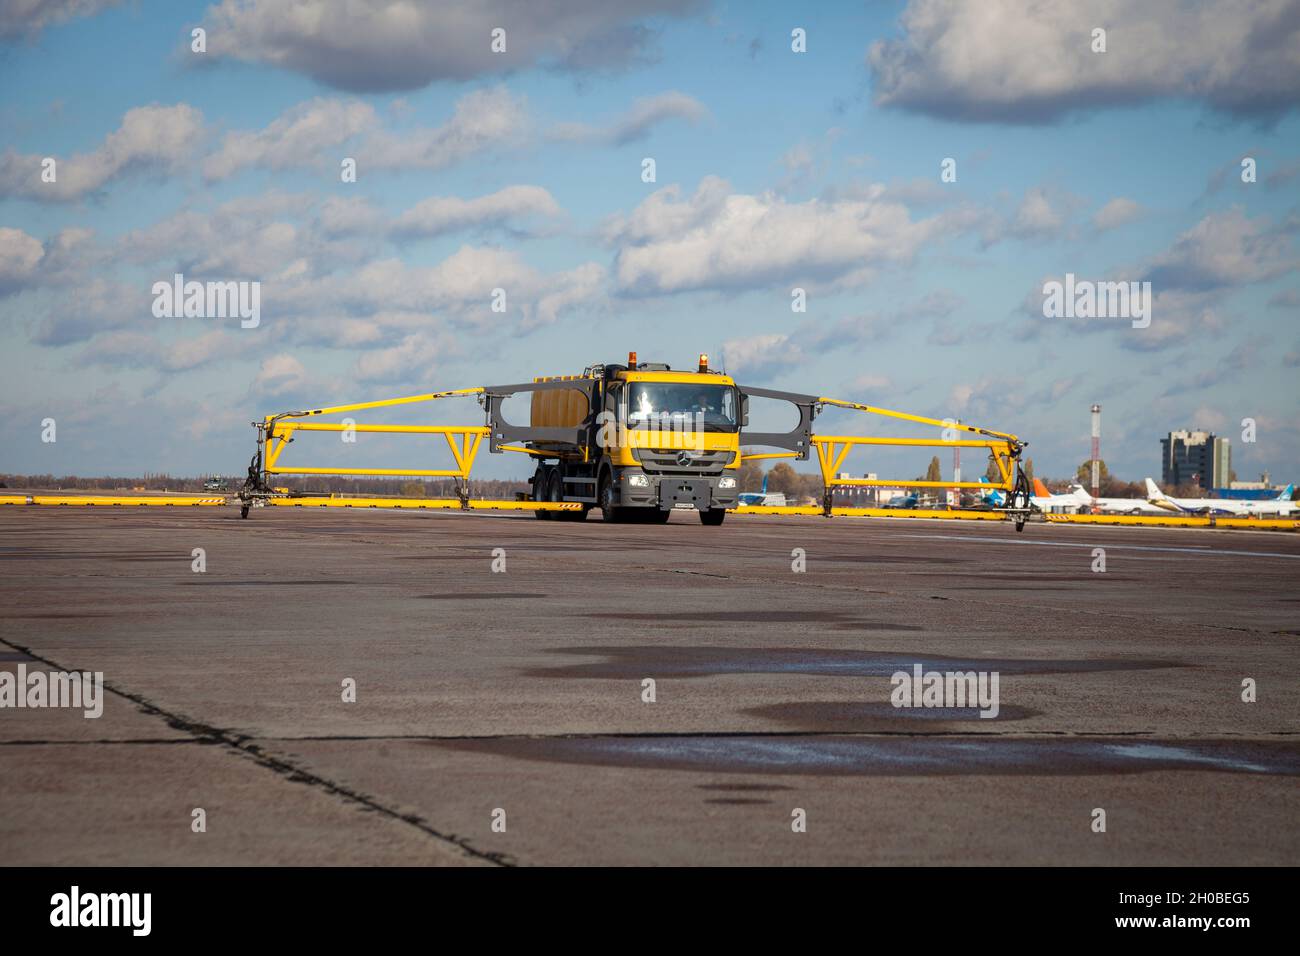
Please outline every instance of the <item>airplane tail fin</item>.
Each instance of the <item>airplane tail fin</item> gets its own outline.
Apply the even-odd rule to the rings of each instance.
[[[1166,497],[1150,477],[1145,478],[1145,484],[1147,492],[1148,500],[1160,500]]]
[[[1294,492],[1294,483],[1289,483],[1283,491],[1278,496],[1276,500],[1283,501],[1287,501],[1291,500]]]
[[[768,474],[765,473],[763,479],[761,489],[762,494],[766,495],[767,491],[768,478]]]
[[[1033,482],[1034,493],[1039,497],[1046,498],[1052,497],[1051,493],[1042,482],[1041,479],[1035,478]]]

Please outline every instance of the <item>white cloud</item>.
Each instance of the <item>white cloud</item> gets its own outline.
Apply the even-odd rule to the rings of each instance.
[[[369,234],[379,231],[384,225],[384,216],[381,210],[367,198],[355,196],[344,197],[330,196],[321,203],[316,216],[316,224],[323,235],[330,238]]]
[[[0,156],[0,198],[11,196],[46,201],[70,201],[78,199],[133,171],[143,169],[175,170],[194,152],[203,130],[203,118],[201,112],[185,103],[172,106],[143,106],[126,112],[118,129],[107,135],[102,144],[91,152],[55,160],[56,181],[42,182],[42,155],[16,153],[12,148]]]
[[[1058,234],[1064,223],[1064,219],[1060,211],[1054,207],[1041,187],[1034,187],[1027,190],[1014,218],[1011,230],[1012,234],[1020,238],[1048,238]]]
[[[328,159],[337,165],[343,156],[327,153],[363,131],[373,128],[377,121],[374,109],[368,104],[354,100],[318,98],[295,105],[260,131],[239,131],[226,134],[217,150],[207,157],[203,166],[204,176],[210,181],[225,179],[245,167],[283,169],[306,166],[319,167]]]
[[[360,259],[364,251],[352,245],[346,235],[315,228],[305,220],[316,202],[308,195],[272,192],[230,201],[209,210],[183,210],[149,226],[126,234],[117,241],[118,254],[127,261],[158,265],[163,279],[176,270],[198,280],[244,278],[265,280],[285,272],[322,272]],[[322,205],[322,216],[338,216],[338,206]]]
[[[1250,219],[1239,206],[1206,216],[1190,229],[1180,235],[1172,247],[1154,260],[1147,276],[1157,291],[1167,288],[1196,289],[1212,289],[1264,281],[1296,269],[1300,262],[1296,258],[1288,231],[1274,226],[1265,216]]]
[[[298,391],[311,382],[306,370],[299,359],[289,353],[279,353],[263,360],[251,386],[253,392],[263,396],[273,396]]]
[[[558,306],[580,302],[582,292],[594,293],[594,277],[604,272],[594,263],[553,275],[546,275],[527,265],[515,254],[485,247],[462,246],[455,254],[434,267],[423,269],[398,269],[402,291],[394,296],[394,302],[416,308],[419,304],[440,305],[472,324],[494,326],[502,320],[489,310],[493,289],[501,288],[507,292],[507,315],[521,315],[524,323],[547,323],[555,320]],[[549,302],[549,308],[539,308],[544,298]],[[373,295],[374,286],[367,289]]]
[[[399,0],[275,0],[226,0],[208,9],[203,26],[208,30],[210,55],[270,65],[299,72],[334,87],[363,93],[416,89],[438,80],[459,81],[541,65],[570,71],[609,70],[647,59],[656,32],[642,22],[645,18],[682,15],[700,6],[695,0],[626,0],[615,5],[601,0],[560,0],[541,4],[530,0],[477,0],[472,4],[415,3]],[[496,53],[491,50],[492,30],[506,29],[506,52]]]
[[[882,186],[869,198],[789,203],[773,193],[754,195],[732,194],[726,181],[707,176],[689,199],[682,199],[679,186],[667,186],[648,197],[630,215],[613,219],[605,228],[606,240],[617,245],[616,270],[618,288],[630,294],[659,294],[694,290],[768,286],[789,281],[862,284],[874,267],[910,261],[924,242],[939,232],[938,220],[912,221],[906,207],[884,196]]]
[[[448,121],[435,127],[417,126],[398,129],[384,127],[373,107],[357,99],[317,98],[292,106],[260,130],[235,131],[225,135],[220,144],[204,161],[203,172],[208,181],[222,180],[246,168],[285,169],[330,167],[337,172],[344,156],[356,159],[358,176],[377,169],[441,169],[460,163],[488,150],[521,145],[530,126],[523,101],[511,95],[503,86],[470,92],[458,100]]]
[[[654,96],[644,97],[635,101],[627,113],[605,126],[595,126],[583,123],[563,123],[553,127],[547,136],[556,140],[603,143],[617,146],[644,139],[654,126],[671,119],[682,119],[694,126],[709,116],[708,110],[695,98],[677,91],[669,91]]]
[[[420,202],[397,218],[393,225],[393,234],[403,238],[428,237],[470,228],[505,227],[514,220],[536,218],[557,218],[561,213],[560,207],[548,191],[538,186],[517,185],[504,188],[492,194],[472,199],[462,199],[458,197],[433,197]]]
[[[747,336],[723,342],[722,355],[724,364],[730,374],[744,373],[754,380],[766,379],[803,361],[802,351],[787,334],[768,333]]]
[[[24,35],[30,37],[35,36],[47,27],[61,24],[75,18],[92,16],[104,9],[118,4],[122,0],[5,0],[0,6],[0,38],[10,38]]]
[[[220,329],[216,329],[172,344],[163,351],[162,367],[168,371],[188,371],[220,360],[242,356],[254,351],[261,345],[254,336]]]
[[[437,170],[462,162],[491,148],[519,145],[527,132],[528,122],[523,101],[514,97],[503,86],[492,89],[474,91],[459,99],[451,118],[442,126],[399,131],[377,130],[358,146],[358,167],[381,169],[407,168]]]
[[[1141,207],[1136,201],[1123,197],[1117,197],[1109,201],[1093,215],[1092,221],[1094,228],[1099,232],[1110,230],[1135,220],[1141,214]]]
[[[38,266],[45,254],[43,243],[19,229],[0,226],[0,294],[18,289],[31,283],[36,275]]]
[[[396,383],[432,381],[439,370],[439,364],[451,350],[448,343],[424,333],[415,333],[407,336],[394,346],[365,352],[359,356],[353,366],[351,377],[362,384],[382,384],[390,386]]]
[[[1156,98],[1187,98],[1233,114],[1267,116],[1293,109],[1300,100],[1300,22],[1295,0],[1219,0],[1213,4],[1180,0],[1093,0],[1082,10],[1076,0],[1040,0],[1028,5],[1020,0],[911,0],[900,18],[903,37],[872,43],[866,59],[873,75],[876,102],[958,120],[1045,123],[1074,110],[1131,104]],[[1093,27],[1107,29],[1107,52],[1097,54],[1091,49]]]

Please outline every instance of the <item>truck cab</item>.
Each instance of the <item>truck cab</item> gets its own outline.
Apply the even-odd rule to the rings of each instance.
[[[706,358],[698,372],[680,372],[638,367],[618,371],[606,384],[604,406],[607,441],[603,454],[608,466],[608,481],[597,484],[597,498],[603,512],[607,503],[611,508],[654,509],[662,521],[674,510],[696,510],[705,524],[720,524],[727,508],[736,507],[738,490],[737,475],[740,463],[739,435],[744,404],[733,378],[707,370]]]

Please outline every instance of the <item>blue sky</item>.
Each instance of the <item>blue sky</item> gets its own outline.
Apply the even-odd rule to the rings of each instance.
[[[55,3],[28,14],[0,4],[0,377],[0,472],[75,474],[239,472],[252,449],[252,419],[289,409],[568,373],[627,353],[684,366],[705,350],[745,381],[973,422],[1022,435],[1040,475],[1065,476],[1088,455],[1089,405],[1104,405],[1103,456],[1121,478],[1159,477],[1159,437],[1172,428],[1204,426],[1231,437],[1238,477],[1300,478],[1300,278],[1294,234],[1300,225],[1300,14],[1295,3],[1241,0],[1228,12],[1181,0],[1036,3],[1033,16],[1009,3],[716,4],[655,0],[612,6],[581,0],[420,5],[305,3],[319,29],[269,3]],[[1151,328],[1115,319],[1045,319],[1041,285],[1068,273],[1099,281],[1152,280]],[[261,282],[262,324],[245,330],[232,318],[154,318],[150,286],[180,271],[190,280]],[[418,442],[368,438],[354,446],[318,445],[300,460],[410,466],[430,460]],[[469,403],[386,416],[394,420],[479,423],[479,408]],[[918,474],[929,457],[861,454],[852,469]],[[907,434],[877,419],[827,417],[828,430]],[[518,475],[519,460],[483,457],[483,477]],[[42,158],[56,158],[59,182],[39,181]],[[506,29],[507,54],[488,50],[494,26]],[[490,312],[491,289],[507,290],[507,312]],[[340,181],[342,158],[357,159],[357,182]],[[190,30],[207,30],[207,52],[190,51]],[[807,313],[791,312],[792,288],[807,290]],[[41,442],[42,419],[57,420],[58,442]],[[1242,418],[1255,419],[1258,442],[1242,443]],[[943,159],[956,159],[956,182],[939,181]],[[1256,160],[1257,182],[1241,181],[1242,158]],[[791,51],[792,29],[806,30],[806,53]],[[1090,49],[1095,26],[1106,29],[1106,52]],[[657,181],[642,182],[643,158],[655,159]]]

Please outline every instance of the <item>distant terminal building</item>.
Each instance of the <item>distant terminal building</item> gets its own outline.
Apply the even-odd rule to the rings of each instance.
[[[1226,488],[1230,484],[1231,464],[1231,450],[1229,440],[1201,430],[1171,431],[1162,441],[1162,483],[1167,486],[1195,484],[1205,488]]]
[[[1264,472],[1261,476],[1259,481],[1232,481],[1228,487],[1215,489],[1215,497],[1244,500],[1267,500],[1276,498],[1281,489],[1273,484],[1269,472]]]

